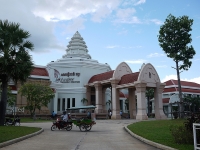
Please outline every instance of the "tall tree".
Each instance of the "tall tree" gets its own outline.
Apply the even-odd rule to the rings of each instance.
[[[8,82],[11,78],[16,84],[18,80],[19,81],[24,82],[30,74],[33,68],[33,63],[31,57],[28,52],[30,51],[28,50],[33,50],[33,44],[26,39],[30,37],[30,36],[29,32],[25,31],[24,30],[20,28],[20,24],[11,22],[5,21],[0,20],[0,73],[0,82],[2,83],[1,87],[2,91],[0,105],[0,126],[4,125],[5,116],[7,101],[7,92]]]
[[[155,89],[151,88],[147,90],[146,89],[146,94],[148,107],[148,118],[150,115],[150,101],[153,97],[154,99],[154,90]]]
[[[31,116],[35,118],[35,113],[36,109],[40,110],[42,106],[48,107],[47,106],[50,101],[54,96],[54,93],[52,89],[48,86],[40,84],[34,83],[26,83],[20,88],[19,93],[23,96],[25,96],[27,100],[27,104],[25,108],[30,111]]]
[[[158,38],[159,43],[165,53],[166,53],[167,57],[168,57],[172,58],[176,65],[176,67],[172,67],[176,69],[178,82],[179,95],[181,106],[180,112],[181,111],[182,113],[184,108],[183,106],[182,93],[181,89],[180,76],[180,71],[183,70],[188,70],[191,66],[192,62],[191,60],[196,53],[192,45],[189,44],[193,41],[192,40],[190,32],[192,29],[191,27],[193,23],[193,19],[189,19],[189,17],[188,16],[176,17],[170,14],[167,18],[164,23],[160,28]]]

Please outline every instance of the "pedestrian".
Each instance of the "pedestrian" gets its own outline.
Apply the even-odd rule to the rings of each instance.
[[[91,115],[90,111],[87,111],[87,119],[91,119]]]
[[[56,114],[55,113],[53,110],[52,115],[52,119],[54,119]]]
[[[111,119],[112,113],[112,111],[110,111],[109,114],[109,119]]]
[[[122,120],[122,110],[120,110],[120,115]]]

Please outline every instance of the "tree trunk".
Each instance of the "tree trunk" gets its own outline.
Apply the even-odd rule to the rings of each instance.
[[[182,92],[180,78],[180,74],[179,70],[178,61],[176,63],[177,76],[178,82],[179,95],[180,103],[180,118],[183,118],[184,117],[183,110],[184,112],[184,108],[182,96]]]
[[[7,76],[6,75],[2,75],[2,91],[1,95],[0,108],[0,126],[3,126],[4,125],[5,117],[7,102],[7,85],[8,87]]]

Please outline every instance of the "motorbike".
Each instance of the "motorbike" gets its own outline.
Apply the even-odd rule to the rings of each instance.
[[[6,126],[10,126],[8,125],[13,126],[11,125],[16,126],[20,126],[20,118],[16,117],[18,118],[15,118],[14,120],[10,118],[6,118],[4,125]]]
[[[51,127],[51,131],[53,131],[57,129],[58,127],[59,130],[63,129],[67,129],[65,130],[70,131],[71,130],[73,125],[71,121],[70,120],[66,122],[61,120],[61,118],[57,118],[57,119],[54,123],[53,121],[53,125]]]

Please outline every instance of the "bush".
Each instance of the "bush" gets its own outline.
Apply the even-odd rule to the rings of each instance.
[[[200,114],[191,114],[191,116],[187,118],[187,120],[185,121],[183,126],[170,126],[170,130],[172,135],[174,138],[174,139],[177,144],[193,144],[193,123],[200,123]],[[200,130],[196,130],[196,135],[198,143],[200,142]]]
[[[170,129],[172,136],[173,136],[176,143],[179,144],[193,144],[193,134],[192,132],[188,132],[188,130],[184,127],[186,126],[176,126],[172,125],[171,127],[170,125]]]

